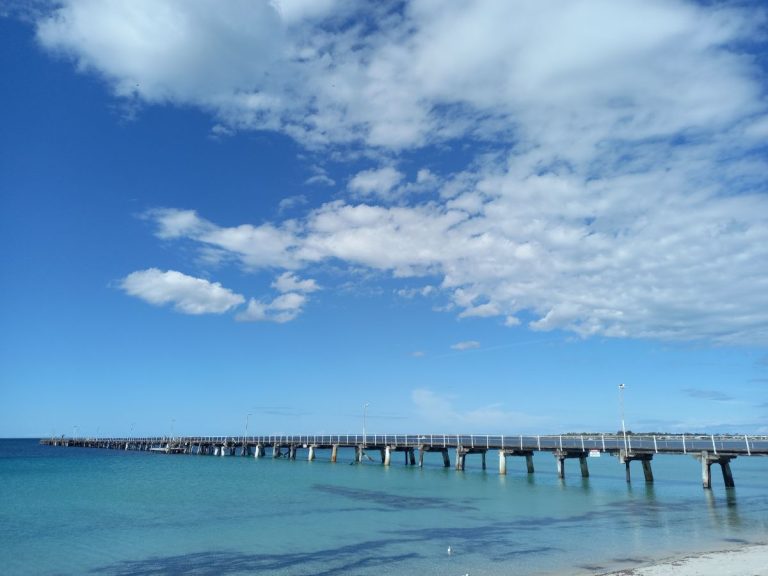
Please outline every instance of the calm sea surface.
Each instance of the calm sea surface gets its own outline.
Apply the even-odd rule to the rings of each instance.
[[[36,440],[0,440],[0,573],[11,575],[91,574],[96,575],[230,575],[251,574],[306,575],[360,574],[477,575],[594,574],[611,569],[633,567],[652,558],[768,540],[768,458],[737,458],[732,464],[737,489],[725,491],[718,467],[713,466],[714,490],[701,489],[699,463],[690,457],[657,456],[653,462],[656,484],[646,487],[639,462],[633,464],[633,484],[625,484],[623,467],[613,457],[589,458],[591,478],[581,479],[577,461],[566,461],[566,480],[557,479],[554,458],[548,454],[535,455],[536,474],[526,475],[524,459],[508,458],[508,476],[498,476],[496,453],[489,453],[487,472],[480,469],[480,456],[468,455],[465,473],[442,468],[440,454],[428,454],[424,468],[404,467],[399,457],[389,469],[377,464],[351,465],[352,452],[343,452],[335,465],[322,450],[315,462],[229,457],[171,455],[105,450],[40,446]]]

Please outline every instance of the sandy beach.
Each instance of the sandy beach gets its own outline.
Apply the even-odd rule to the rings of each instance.
[[[749,545],[738,548],[668,559],[649,566],[617,571],[603,574],[606,576],[768,576],[768,544]]]

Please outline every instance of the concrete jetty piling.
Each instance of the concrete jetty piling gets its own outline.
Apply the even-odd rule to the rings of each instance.
[[[569,459],[578,459],[580,464],[581,475],[584,479],[589,477],[589,471],[587,461],[588,453],[582,450],[555,449],[554,454],[557,464],[557,472],[559,478],[565,478],[565,461]]]
[[[630,484],[631,480],[630,463],[633,461],[641,461],[644,475],[646,483],[653,483],[654,479],[651,464],[653,453],[638,453],[630,451],[621,450],[619,454],[619,462],[625,464],[625,474],[626,482]]]
[[[735,484],[730,462],[736,458],[768,456],[768,436],[690,435],[585,434],[499,436],[495,435],[447,435],[443,434],[412,435],[301,435],[226,437],[124,437],[111,438],[75,437],[56,437],[41,439],[41,444],[50,446],[142,451],[169,454],[185,454],[263,458],[270,447],[274,459],[297,460],[297,451],[307,449],[307,461],[316,460],[319,451],[330,450],[330,462],[338,462],[340,448],[353,450],[355,463],[373,463],[379,460],[383,466],[392,466],[394,453],[403,452],[404,466],[424,466],[425,453],[440,452],[444,468],[451,468],[450,452],[454,453],[456,471],[464,471],[468,456],[480,455],[480,467],[485,471],[488,452],[498,451],[498,474],[507,475],[507,457],[525,457],[527,474],[534,474],[533,454],[548,452],[554,456],[558,478],[565,478],[566,461],[578,459],[581,477],[589,478],[588,457],[605,454],[616,456],[625,469],[626,482],[631,482],[630,464],[635,461],[641,462],[645,482],[652,483],[654,479],[651,463],[655,455],[660,454],[694,457],[701,462],[702,484],[705,489],[712,489],[711,465],[720,465],[725,487],[732,488]],[[370,457],[378,452],[378,458]]]
[[[711,489],[711,465],[715,463],[720,465],[725,486],[732,489],[735,485],[730,465],[730,461],[736,457],[735,455],[711,453],[707,451],[702,451],[698,458],[701,462],[702,466],[702,479],[704,489]]]
[[[512,456],[525,457],[526,461],[526,469],[528,474],[534,474],[533,454],[533,450],[507,449],[503,449],[499,451],[499,474],[504,475],[507,473],[507,467],[506,456]]]

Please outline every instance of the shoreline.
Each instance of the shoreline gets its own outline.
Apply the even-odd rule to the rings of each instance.
[[[684,556],[672,557],[656,561],[649,565],[607,572],[601,572],[599,576],[768,576],[768,543],[762,542],[742,545],[736,547],[708,552],[699,552]]]

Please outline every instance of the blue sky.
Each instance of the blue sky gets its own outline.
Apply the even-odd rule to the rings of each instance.
[[[0,437],[63,434],[241,434],[247,417],[251,433],[343,433],[360,431],[365,403],[368,433],[553,433],[584,430],[616,431],[621,419],[618,384],[623,383],[627,426],[638,431],[768,433],[768,129],[766,11],[761,2],[705,3],[670,1],[405,2],[386,6],[333,0],[253,2],[84,1],[0,5],[0,196],[1,258]]]

